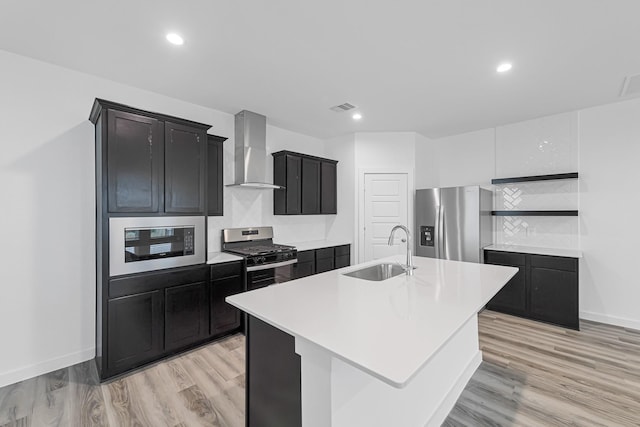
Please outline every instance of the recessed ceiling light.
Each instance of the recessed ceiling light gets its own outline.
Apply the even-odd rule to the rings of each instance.
[[[166,39],[171,43],[175,45],[182,45],[185,43],[184,42],[183,38],[179,35],[175,33],[170,33],[166,35]]]
[[[355,120],[360,120],[362,117],[363,116],[359,113],[354,113],[352,117]]]
[[[502,63],[497,67],[496,71],[500,73],[503,73],[508,71],[512,68],[512,64],[510,63]]]

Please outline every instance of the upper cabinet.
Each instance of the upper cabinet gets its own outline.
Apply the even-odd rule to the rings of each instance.
[[[208,135],[207,160],[207,173],[208,177],[207,182],[207,194],[208,216],[223,216],[223,142],[227,139],[225,138],[212,135]]]
[[[285,187],[285,189],[274,190],[274,215],[321,214],[337,214],[337,161],[288,151],[281,151],[273,154],[274,158],[274,184]]]
[[[160,208],[160,194],[162,186],[164,147],[164,127],[162,122],[154,118],[111,109],[107,114],[106,139],[106,147],[108,194],[108,211],[113,212],[138,212],[151,213],[158,212]]]
[[[165,122],[165,212],[178,213],[203,213],[205,201],[205,169],[206,163],[205,152],[207,145],[206,130],[196,128],[177,123]]]
[[[145,111],[107,101],[96,99],[89,119],[96,125],[96,145],[98,161],[97,175],[103,182],[102,190],[104,194],[99,202],[107,206],[107,213],[186,214],[204,214],[208,211],[216,215],[222,215],[222,167],[221,144],[226,138],[214,137],[220,148],[214,147],[214,161],[207,155],[208,143],[208,125],[161,114]],[[210,194],[215,194],[215,200],[207,200]],[[207,210],[207,202],[212,204]]]

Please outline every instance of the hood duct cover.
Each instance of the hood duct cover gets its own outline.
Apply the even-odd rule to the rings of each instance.
[[[228,186],[231,187],[238,187],[268,189],[283,189],[284,187],[275,185],[267,182],[266,177],[266,163],[267,159],[266,146],[266,117],[262,115],[244,110],[235,115],[235,183]]]

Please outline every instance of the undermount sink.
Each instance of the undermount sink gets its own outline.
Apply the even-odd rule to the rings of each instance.
[[[346,276],[372,281],[381,281],[406,273],[406,271],[404,267],[398,264],[392,263],[380,263],[347,273],[342,273]]]

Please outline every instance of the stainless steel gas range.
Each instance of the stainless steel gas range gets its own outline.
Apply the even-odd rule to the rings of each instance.
[[[297,251],[295,247],[286,245],[277,244],[273,242],[273,227],[251,227],[249,228],[238,228],[224,229],[222,233],[222,247],[223,251],[244,257],[247,264],[247,286],[248,290],[264,287],[281,281],[280,276],[285,280],[291,276],[290,270],[292,265],[297,263]]]

